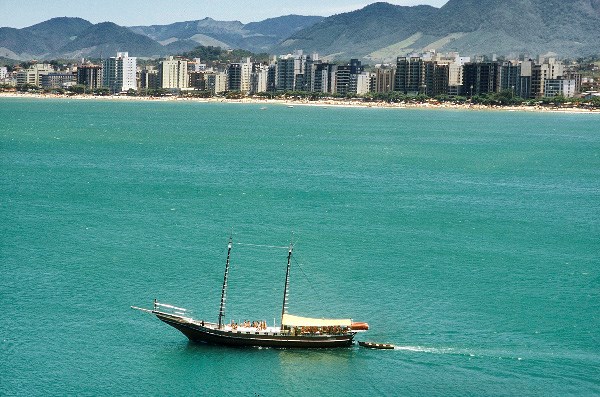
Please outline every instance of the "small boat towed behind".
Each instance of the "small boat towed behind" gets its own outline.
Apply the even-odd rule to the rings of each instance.
[[[371,342],[359,341],[358,344],[363,347],[374,349],[393,349],[396,347],[392,344],[379,343]]]
[[[368,331],[368,324],[363,322],[354,322],[350,319],[326,319],[301,317],[288,314],[287,302],[289,287],[289,281],[293,244],[289,246],[283,298],[281,325],[270,327],[264,322],[247,322],[240,324],[233,322],[225,325],[225,305],[231,254],[233,243],[230,237],[228,248],[218,319],[217,323],[195,319],[189,316],[186,309],[167,304],[159,303],[155,298],[153,309],[148,309],[132,306],[131,308],[153,314],[160,320],[182,332],[189,340],[202,343],[232,346],[254,346],[284,348],[322,348],[345,347],[351,346],[356,333]]]

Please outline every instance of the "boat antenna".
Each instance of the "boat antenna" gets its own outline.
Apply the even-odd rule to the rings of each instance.
[[[232,239],[232,235],[230,235],[228,246],[227,256],[222,289],[222,294],[220,303],[220,307],[218,319],[218,329],[222,329],[224,325],[223,322],[225,310],[226,293],[228,276],[230,263],[230,254],[233,246]]]
[[[289,277],[293,247],[293,239],[290,243],[288,254],[287,262],[287,266],[285,282],[283,299],[282,314],[282,326],[283,324],[283,317],[287,312],[287,301],[289,290]]]

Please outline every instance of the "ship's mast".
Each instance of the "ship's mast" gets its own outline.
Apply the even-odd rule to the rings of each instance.
[[[222,329],[224,325],[223,322],[225,309],[226,293],[228,276],[230,263],[230,255],[232,248],[232,238],[231,236],[228,244],[228,248],[226,264],[224,275],[222,290],[222,294],[220,303],[220,307],[218,321],[218,329]]]
[[[289,290],[289,277],[291,262],[292,252],[293,248],[293,244],[291,243],[289,247],[287,263],[287,266],[285,282],[283,299],[282,314],[282,321],[283,321],[283,315],[287,313],[287,301]],[[282,322],[282,326],[283,326],[283,322]]]

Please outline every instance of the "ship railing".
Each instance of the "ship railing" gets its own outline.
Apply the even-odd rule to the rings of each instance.
[[[194,319],[192,316],[192,312],[191,310],[160,302],[154,300],[152,309],[141,308],[136,306],[131,306],[131,308],[152,314],[157,315],[164,315],[178,318],[180,320],[188,323],[192,323],[203,327],[214,328],[218,325],[217,324],[203,320]]]
[[[168,304],[166,304],[155,301],[154,304],[154,311],[157,311],[165,313],[170,314],[176,315],[184,317],[189,317],[190,311],[184,308],[179,307]]]
[[[152,310],[133,306],[131,308],[153,314],[160,314],[179,318],[188,322],[192,322],[196,321],[191,317],[191,311],[187,309],[175,306],[169,304],[161,303],[154,299]]]

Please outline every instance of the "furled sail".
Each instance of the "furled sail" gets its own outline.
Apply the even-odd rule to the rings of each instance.
[[[323,319],[302,317],[290,315],[286,313],[282,317],[282,326],[299,326],[303,327],[307,326],[316,327],[321,327],[344,326],[349,327],[353,324],[351,319]]]

